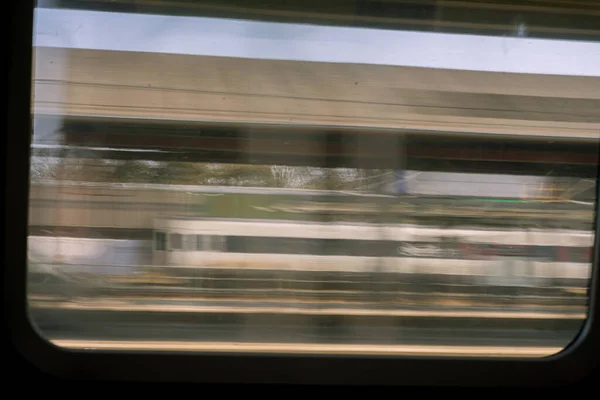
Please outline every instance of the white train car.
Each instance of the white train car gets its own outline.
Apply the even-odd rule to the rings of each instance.
[[[488,282],[499,282],[504,278],[518,277],[585,280],[590,278],[594,234],[586,231],[446,229],[408,225],[387,226],[364,224],[326,224],[284,221],[247,220],[170,217],[157,219],[155,223],[153,261],[157,265],[198,267],[316,271],[390,272],[416,274],[458,275],[489,278]]]

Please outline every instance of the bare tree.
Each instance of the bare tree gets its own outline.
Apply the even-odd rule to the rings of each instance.
[[[58,160],[48,157],[32,157],[30,177],[31,181],[50,180],[55,179],[57,175],[58,164]]]
[[[281,166],[274,165],[269,168],[272,175],[273,186],[285,188],[302,188],[313,179],[314,174],[311,168],[307,167]]]

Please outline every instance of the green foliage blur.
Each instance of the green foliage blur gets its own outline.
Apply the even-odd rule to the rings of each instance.
[[[183,162],[153,162],[137,160],[77,159],[68,157],[54,160],[40,158],[32,160],[31,178],[32,182],[50,180],[95,182],[190,185],[285,188],[324,190],[357,190],[378,191],[382,186],[390,183],[393,178],[392,171],[377,169],[370,170],[354,169],[334,169],[273,165],[224,164]]]

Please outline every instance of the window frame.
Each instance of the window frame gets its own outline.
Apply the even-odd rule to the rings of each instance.
[[[531,386],[571,383],[585,377],[598,365],[600,308],[598,304],[598,271],[600,235],[595,234],[592,269],[589,316],[581,330],[570,346],[557,355],[538,359],[518,359],[435,357],[337,356],[283,354],[279,355],[217,354],[203,353],[193,354],[141,353],[73,351],[59,348],[44,340],[28,316],[26,293],[30,144],[31,135],[19,134],[14,132],[31,132],[32,42],[34,1],[12,2],[17,14],[11,19],[12,34],[10,44],[8,107],[8,121],[6,154],[7,166],[5,174],[10,201],[5,202],[5,269],[7,316],[14,345],[25,358],[39,369],[51,375],[70,378],[90,378],[96,380],[116,380],[216,383],[267,383],[365,385],[424,385],[477,386],[516,385]],[[600,189],[598,184],[597,189],[595,227],[599,226],[598,200]]]

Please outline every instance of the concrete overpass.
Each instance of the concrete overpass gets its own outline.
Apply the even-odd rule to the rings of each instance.
[[[36,115],[34,141],[36,146],[62,144],[97,149],[104,148],[136,150],[132,153],[104,152],[94,157],[165,159],[226,162],[310,164],[362,167],[408,167],[414,169],[479,170],[507,170],[546,173],[566,166],[565,175],[595,177],[598,161],[598,146],[600,136],[600,78],[463,71],[423,68],[287,61],[38,47],[35,52],[35,88],[33,109]]]
[[[600,133],[600,79],[596,77],[540,76],[535,75],[385,66],[285,61],[147,53],[50,48],[36,48],[34,112],[40,116],[59,116],[65,118],[116,118],[147,120],[155,122],[274,124],[285,126],[305,125],[323,127],[403,130],[431,132],[493,134],[599,140]]]

